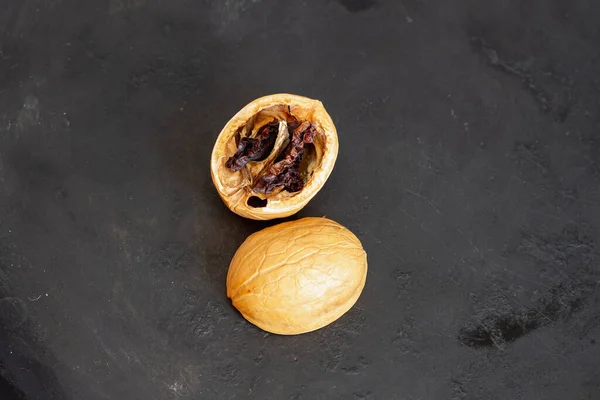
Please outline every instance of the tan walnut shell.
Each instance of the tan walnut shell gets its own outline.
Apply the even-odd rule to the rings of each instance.
[[[350,230],[329,219],[310,217],[269,227],[249,236],[239,248],[231,261],[227,277],[227,295],[236,309],[251,323],[268,332],[284,335],[301,334],[319,329],[335,321],[352,308],[358,299],[365,285],[367,273],[367,256],[359,240]]]
[[[229,209],[240,216],[257,220],[267,220],[286,217],[294,214],[304,207],[317,193],[325,183],[333,169],[338,153],[338,141],[337,132],[332,120],[320,101],[292,94],[274,94],[256,99],[244,107],[227,123],[218,136],[211,155],[211,174],[213,182],[222,200]],[[288,128],[290,121],[309,122],[316,131],[313,142],[304,150],[301,168],[301,173],[304,185],[300,191],[290,192],[281,187],[269,194],[255,192],[255,184],[278,159],[290,143]],[[265,159],[258,161],[250,161],[240,171],[232,172],[225,164],[236,152],[240,138],[256,138],[261,128],[275,120],[279,122],[277,137],[274,147]]]

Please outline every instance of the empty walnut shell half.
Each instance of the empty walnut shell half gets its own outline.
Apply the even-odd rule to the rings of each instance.
[[[365,285],[367,273],[367,256],[359,240],[350,230],[329,219],[310,217],[269,227],[250,235],[239,248],[231,261],[227,277],[227,295],[236,309],[251,323],[268,332],[284,335],[301,334],[319,329],[335,321],[352,308],[358,299]]]
[[[220,133],[213,148],[211,159],[211,174],[214,185],[225,204],[234,212],[243,217],[259,220],[266,220],[286,217],[296,213],[306,205],[323,186],[333,169],[338,154],[338,139],[334,124],[320,101],[292,94],[275,94],[256,99],[239,111],[225,126]]]

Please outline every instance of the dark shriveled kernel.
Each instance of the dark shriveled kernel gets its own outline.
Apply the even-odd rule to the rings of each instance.
[[[294,123],[290,124],[289,129],[293,130],[291,140],[284,153],[283,159],[279,160],[268,169],[267,173],[260,178],[254,188],[254,192],[268,194],[277,188],[283,186],[286,191],[293,192],[301,191],[304,186],[304,181],[298,169],[302,160],[305,145],[313,142],[316,131],[310,122],[306,121],[300,124]]]
[[[266,173],[260,177],[253,188],[256,193],[269,194],[280,187],[289,192],[297,192],[303,189],[305,182],[299,170],[304,155],[305,145],[313,142],[316,130],[310,122],[293,121],[288,124],[289,144],[276,159],[274,164],[267,168]],[[275,120],[260,129],[256,138],[240,138],[236,153],[227,160],[225,166],[233,172],[240,171],[249,161],[262,161],[270,154],[274,147],[277,137],[279,123]]]
[[[256,138],[241,138],[238,144],[237,150],[235,154],[227,160],[226,165],[232,172],[240,171],[249,161],[260,161],[267,157],[274,147],[276,141],[278,130],[278,122],[275,120],[262,127]]]

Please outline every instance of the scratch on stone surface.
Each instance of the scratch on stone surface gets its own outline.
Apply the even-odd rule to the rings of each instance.
[[[263,376],[260,375],[256,375],[252,377],[251,382],[249,387],[249,391],[248,395],[251,396],[256,386],[257,381]]]
[[[134,353],[130,353],[126,351],[124,350],[126,349],[121,348],[120,351],[121,354],[126,358],[128,362],[132,362],[141,363],[141,362],[138,356]]]
[[[89,323],[87,319],[84,318],[83,322],[84,324],[90,331],[94,337],[100,345],[104,353],[108,355],[113,361],[117,361],[117,359],[116,355],[109,346],[106,345],[106,344],[99,333],[97,329],[93,328],[91,324]]]
[[[501,59],[497,52],[484,38],[478,37],[472,37],[471,43],[476,51],[483,55],[492,66],[507,74],[520,80],[525,88],[539,105],[544,113],[552,114],[556,122],[563,123],[571,112],[571,101],[570,97],[567,101],[560,102],[551,100],[551,95],[545,90],[539,87],[529,70],[533,62],[532,57],[523,62],[510,63]]]
[[[548,174],[549,170],[548,161],[544,159],[546,158],[542,151],[541,152],[536,143],[519,141],[515,145],[515,152],[517,155],[517,159],[519,159],[534,164],[542,175]]]
[[[440,215],[444,215],[433,203],[429,198],[411,190],[403,188],[402,190],[407,193],[411,194],[416,197],[420,199],[426,203]]]
[[[118,306],[123,304],[129,311],[132,316],[136,316],[137,312],[129,300],[123,295],[122,296],[123,290],[123,285],[121,281],[118,280],[114,283],[112,292],[114,301],[113,304],[113,308],[117,311],[123,311],[123,307]]]
[[[203,376],[202,370],[198,367],[194,365],[190,364],[186,364],[186,365],[182,367],[179,373],[179,376],[184,385],[187,390],[196,390],[200,382],[199,382],[198,378]]]
[[[468,241],[471,246],[472,250],[478,254],[484,262],[486,259],[486,258],[476,245],[474,243],[471,238],[464,233],[459,227],[455,227],[456,231],[457,231]]]
[[[406,22],[410,24],[411,22],[412,24],[413,20],[410,15],[409,15],[407,10],[403,3],[404,2],[400,2],[400,6],[401,10],[404,15]]]
[[[411,146],[405,142],[401,142],[400,145],[428,163],[426,166],[427,169],[431,170],[437,174],[444,175],[448,175],[445,173],[446,169],[441,166],[430,157],[429,157],[422,152],[415,149]],[[471,182],[462,174],[458,170],[454,170],[464,182],[472,186],[473,186]],[[447,182],[452,188],[456,188],[453,184],[445,180],[442,181]]]
[[[117,359],[116,355],[105,343],[98,334],[95,334],[95,335],[103,349],[106,354],[112,359],[116,361]]]
[[[393,252],[392,248],[385,243],[374,235],[368,232],[366,232],[371,238],[375,240],[375,242],[385,248],[389,254],[390,254],[399,261],[403,263],[406,261],[399,255],[394,251]],[[372,270],[370,273],[374,275]]]
[[[401,207],[397,206],[397,207],[401,212],[412,220],[414,221],[415,220],[415,216],[414,216],[409,213],[404,209]]]

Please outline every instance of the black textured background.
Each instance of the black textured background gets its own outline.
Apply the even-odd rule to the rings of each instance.
[[[11,399],[10,391],[21,391],[25,399],[453,399],[600,399],[600,3],[596,0],[456,0],[280,0],[97,0],[3,0],[0,7],[0,398]],[[360,237],[369,254],[370,272],[364,293],[353,310],[326,329],[295,337],[270,336],[243,321],[225,298],[224,282],[230,257],[247,235],[268,224],[241,219],[224,208],[211,183],[208,166],[210,152],[218,131],[232,115],[253,98],[276,92],[290,92],[321,99],[334,119],[340,135],[340,155],[333,174],[321,192],[298,216],[327,216],[349,227]]]

